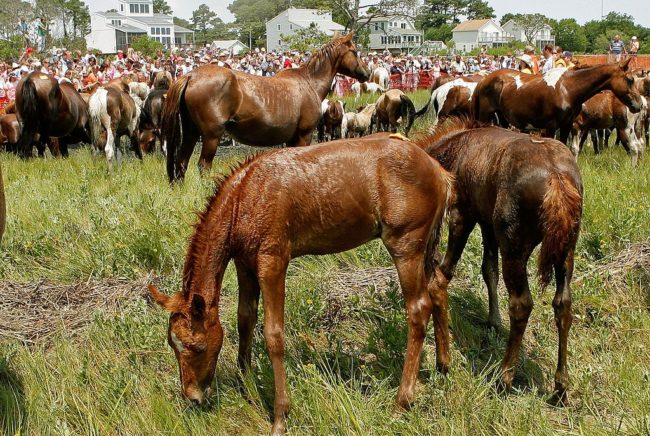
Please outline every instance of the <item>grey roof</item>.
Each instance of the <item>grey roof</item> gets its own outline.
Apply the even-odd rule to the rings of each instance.
[[[147,31],[130,25],[123,25],[119,26],[109,25],[109,27],[112,27],[118,30],[129,33],[142,33],[146,35]]]
[[[96,12],[96,14],[109,18],[126,18],[124,15],[117,12]]]
[[[177,33],[193,33],[193,31],[177,25],[174,25],[174,32]]]
[[[128,19],[141,22],[150,25],[168,25],[172,24],[172,17],[168,15],[160,14],[154,14],[154,16],[152,17],[128,16]]]

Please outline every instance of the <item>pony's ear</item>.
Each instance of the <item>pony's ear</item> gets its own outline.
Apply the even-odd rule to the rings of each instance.
[[[340,37],[340,33],[338,30],[333,33],[332,40],[335,40],[339,38]]]
[[[351,31],[344,37],[343,42],[351,42],[354,36],[355,32],[353,31]]]
[[[629,65],[632,59],[631,56],[624,61],[620,63],[619,64],[622,70],[626,72],[629,71]]]
[[[148,286],[149,291],[151,296],[156,303],[165,309],[170,312],[178,312],[180,307],[180,294],[176,294],[172,296],[170,296],[160,291],[152,282]]]

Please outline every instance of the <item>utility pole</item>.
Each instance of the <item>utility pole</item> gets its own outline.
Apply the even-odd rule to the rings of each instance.
[[[604,0],[601,0],[601,19],[604,19]]]

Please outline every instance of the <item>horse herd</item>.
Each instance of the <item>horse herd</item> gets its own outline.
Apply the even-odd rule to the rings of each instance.
[[[184,396],[200,404],[209,394],[224,336],[219,317],[220,286],[228,263],[234,260],[239,287],[237,322],[239,337],[238,365],[243,373],[250,371],[253,335],[257,324],[259,297],[264,297],[264,336],[273,368],[275,389],[273,433],[283,433],[289,408],[284,361],[284,319],[285,279],[291,258],[340,252],[380,238],[394,261],[405,302],[408,328],[407,351],[396,402],[405,409],[413,403],[422,347],[430,317],[434,327],[437,370],[447,373],[450,360],[447,291],[472,229],[480,226],[483,242],[482,274],[488,290],[490,326],[500,325],[497,297],[500,252],[503,278],[508,292],[510,332],[501,368],[500,386],[510,389],[522,339],[533,305],[526,267],[533,250],[540,244],[538,275],[543,288],[555,277],[556,291],[552,302],[558,334],[558,356],[553,399],[558,405],[568,401],[567,340],[572,320],[570,287],[583,204],[583,186],[574,154],[565,144],[573,128],[575,138],[587,129],[605,128],[606,123],[590,124],[589,98],[608,94],[625,106],[600,104],[629,118],[644,111],[649,82],[630,73],[627,63],[555,71],[545,76],[527,76],[511,70],[437,83],[426,106],[417,112],[409,98],[398,90],[387,90],[372,104],[348,113],[340,102],[325,99],[337,72],[366,82],[371,76],[349,35],[334,38],[300,68],[283,71],[272,78],[254,76],[211,65],[203,66],[171,84],[164,80],[145,99],[141,109],[137,92],[124,80],[114,81],[84,98],[66,84],[58,85],[45,75],[31,74],[18,89],[17,114],[22,123],[21,152],[31,155],[32,144],[48,137],[58,137],[60,143],[90,140],[112,160],[116,138],[126,134],[139,155],[150,150],[158,138],[167,154],[167,175],[172,183],[183,178],[196,143],[201,138],[200,168],[209,169],[223,134],[248,145],[310,145],[315,129],[319,140],[342,138],[313,147],[283,148],[249,157],[218,185],[195,229],[186,255],[181,291],[171,296],[150,285],[152,299],[169,311],[168,342],[178,361]],[[396,132],[400,124],[408,135],[414,119],[432,109],[439,126],[408,138]],[[445,216],[448,223],[447,251],[439,262],[437,251]],[[541,130],[541,138],[514,130]],[[374,124],[385,132],[364,136]]]

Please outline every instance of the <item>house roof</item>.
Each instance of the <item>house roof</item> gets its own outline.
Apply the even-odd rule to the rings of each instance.
[[[212,44],[213,47],[218,47],[222,49],[229,49],[234,46],[238,44],[242,46],[247,48],[247,46],[240,41],[238,40],[214,40]]]
[[[268,23],[281,16],[286,16],[288,21],[291,23],[301,27],[306,28],[313,22],[321,32],[325,32],[335,30],[343,30],[346,28],[338,23],[332,21],[330,11],[314,9],[307,9],[289,8],[266,22]]]
[[[108,12],[96,12],[97,15],[103,16],[107,18],[126,18],[126,16],[122,14],[115,12],[110,12],[106,11]]]
[[[176,25],[174,25],[174,32],[177,33],[193,33],[193,31],[189,29]]]
[[[139,33],[146,34],[147,32],[148,31],[126,24],[127,25],[124,24],[120,26],[110,25],[108,26],[124,32],[131,33]]]
[[[155,14],[151,17],[147,16],[128,16],[127,18],[131,20],[137,21],[149,25],[170,25],[173,21],[172,16],[161,14]]]
[[[458,24],[451,32],[468,31],[476,31],[480,30],[483,26],[493,20],[489,19],[484,19],[480,20],[468,20]]]
[[[304,28],[308,28],[313,22],[321,32],[326,32],[334,30],[344,30],[345,27],[331,20],[323,20],[319,21],[309,20],[290,20],[290,22]]]

